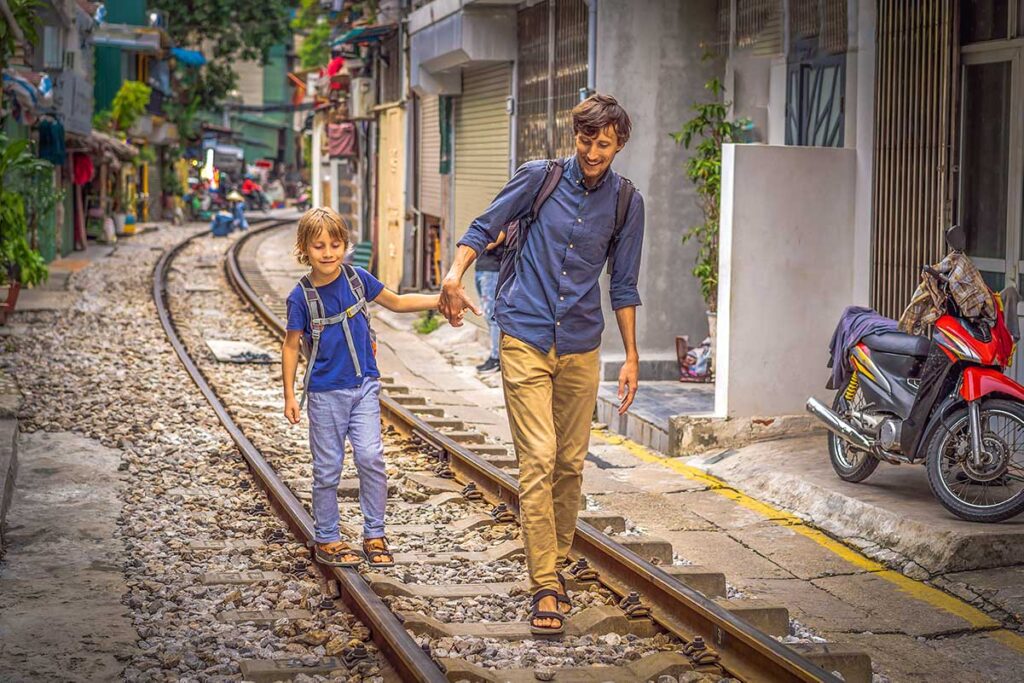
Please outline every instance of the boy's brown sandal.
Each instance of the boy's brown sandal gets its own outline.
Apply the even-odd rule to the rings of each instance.
[[[362,560],[358,552],[346,543],[341,541],[331,542],[333,543],[321,544],[316,544],[315,551],[315,557],[317,561],[325,565],[340,567],[354,567],[359,565]]]
[[[386,537],[379,537],[377,538],[364,539],[362,546],[368,564],[372,567],[387,567],[394,566],[395,562],[393,554],[390,550]]]

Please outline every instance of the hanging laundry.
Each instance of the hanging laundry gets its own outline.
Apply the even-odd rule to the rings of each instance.
[[[357,133],[354,122],[350,121],[328,124],[327,129],[328,146],[329,156],[333,158],[342,157],[355,157],[358,151],[357,140]]]
[[[74,185],[84,185],[92,180],[94,172],[94,166],[91,158],[87,154],[76,153],[73,158],[73,181]]]
[[[63,166],[66,160],[65,133],[63,125],[57,120],[47,118],[40,121],[38,125],[39,137],[39,157],[50,162],[55,166]]]

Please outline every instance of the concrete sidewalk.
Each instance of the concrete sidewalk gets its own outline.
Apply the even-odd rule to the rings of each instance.
[[[1019,624],[1012,601],[1021,599],[1021,573],[971,575],[965,572],[936,576],[929,582],[914,580],[857,550],[821,531],[786,509],[782,497],[775,506],[769,503],[768,470],[785,472],[809,485],[835,479],[828,471],[795,465],[817,459],[828,467],[824,441],[772,441],[688,461],[671,458],[596,426],[584,472],[584,488],[589,509],[625,516],[632,529],[672,542],[676,564],[698,564],[726,572],[729,597],[788,606],[796,633],[862,648],[872,656],[877,672],[894,681],[1004,681],[1017,679],[1024,668],[1024,639],[1014,630]],[[374,310],[374,323],[379,339],[378,363],[382,371],[452,417],[471,424],[491,441],[511,447],[498,374],[478,378],[473,367],[488,355],[473,326],[456,329],[444,326],[426,337],[411,331],[416,315],[395,315]],[[282,298],[303,272],[290,255],[294,236],[283,230],[260,244],[259,261]],[[955,590],[953,582],[970,580],[974,589]],[[607,383],[601,390],[614,401],[615,383]],[[837,514],[856,525],[856,515],[841,509]],[[655,390],[651,392],[651,401],[652,415],[659,408]],[[807,506],[818,516],[829,505]],[[941,508],[934,504],[933,518],[941,517]],[[879,471],[880,483],[893,474]],[[778,487],[800,489],[791,481]],[[792,467],[779,462],[794,459]]]

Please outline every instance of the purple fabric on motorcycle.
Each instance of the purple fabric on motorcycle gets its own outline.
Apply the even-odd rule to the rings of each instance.
[[[831,357],[828,366],[832,371],[831,379],[826,388],[833,390],[845,387],[852,373],[852,369],[849,364],[849,356],[851,350],[864,336],[898,331],[898,325],[896,321],[881,315],[871,308],[856,306],[848,306],[843,312],[830,342],[829,348]],[[835,362],[838,354],[839,362]]]

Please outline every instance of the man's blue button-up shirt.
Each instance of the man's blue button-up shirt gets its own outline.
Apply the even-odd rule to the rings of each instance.
[[[546,353],[554,346],[558,355],[591,351],[599,346],[604,326],[600,297],[599,276],[604,272],[614,228],[620,177],[609,169],[595,188],[586,188],[576,155],[566,161],[562,178],[532,224],[515,274],[497,295],[494,317],[502,331]],[[522,165],[481,216],[474,220],[458,244],[468,246],[479,255],[512,221],[526,218],[545,178],[547,161],[539,159]],[[635,191],[614,251],[610,293],[612,309],[641,305],[637,289],[644,225],[644,204],[640,193]]]

